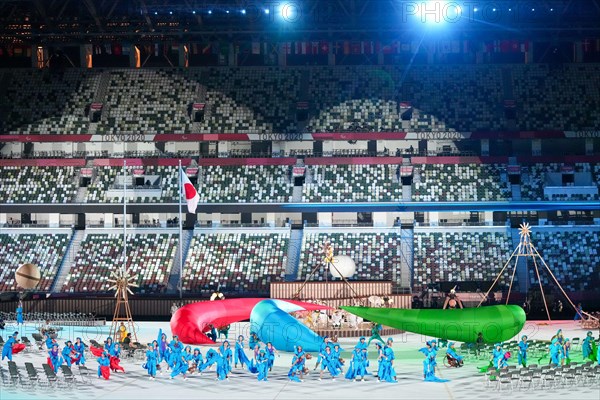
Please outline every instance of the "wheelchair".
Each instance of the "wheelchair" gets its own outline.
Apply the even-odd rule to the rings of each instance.
[[[447,353],[445,358],[443,362],[445,367],[450,368],[458,368],[463,367],[464,363],[461,359],[460,361],[457,359],[448,354]]]

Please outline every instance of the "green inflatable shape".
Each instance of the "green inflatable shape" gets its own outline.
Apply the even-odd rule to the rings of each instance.
[[[494,343],[506,341],[516,336],[521,330],[525,324],[526,316],[522,308],[515,305],[498,305],[485,307],[462,309],[410,309],[380,308],[349,306],[344,306],[340,308],[365,319],[398,329],[442,339],[472,343],[476,342],[478,334],[481,331],[485,343]]]

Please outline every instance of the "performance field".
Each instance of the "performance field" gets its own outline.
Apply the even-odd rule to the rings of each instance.
[[[419,351],[430,338],[410,333],[392,336],[396,382],[379,382],[377,378],[377,349],[373,341],[368,348],[368,365],[364,381],[355,381],[343,378],[350,364],[351,352],[359,340],[345,338],[340,340],[341,358],[345,360],[343,372],[334,380],[327,371],[319,381],[320,366],[315,370],[317,351],[306,363],[309,373],[303,377],[303,382],[292,382],[288,376],[293,355],[284,351],[276,354],[272,371],[267,372],[267,381],[258,381],[257,376],[239,365],[228,374],[229,379],[218,380],[216,364],[199,374],[195,372],[170,379],[171,371],[166,371],[167,363],[161,362],[162,372],[158,372],[155,380],[150,380],[147,370],[141,366],[146,360],[121,355],[121,364],[125,372],[111,372],[109,380],[97,377],[97,358],[86,353],[86,365],[89,369],[89,375],[82,375],[77,366],[72,366],[74,377],[70,380],[59,371],[57,381],[46,386],[39,381],[28,378],[25,364],[30,362],[36,365],[46,362],[47,350],[40,351],[35,346],[15,357],[21,380],[14,385],[4,360],[1,396],[2,400],[17,399],[91,399],[98,398],[129,399],[164,399],[176,393],[180,398],[243,399],[292,399],[305,398],[360,399],[370,398],[385,399],[479,399],[483,398],[556,399],[597,400],[600,393],[600,373],[598,367],[588,366],[582,356],[581,345],[571,347],[569,366],[549,368],[548,341],[559,330],[573,342],[586,337],[587,330],[581,328],[579,322],[550,322],[527,322],[519,336],[526,334],[529,340],[528,368],[517,365],[517,354],[508,359],[508,369],[495,380],[490,380],[490,372],[480,372],[480,367],[487,367],[492,353],[489,346],[482,348],[479,355],[455,345],[456,352],[464,357],[464,365],[459,368],[445,366],[443,361],[448,347],[440,347],[437,352],[436,376],[447,382],[425,382],[423,375],[423,354]],[[101,343],[108,335],[108,328],[65,326],[57,341],[62,344],[70,338],[80,337],[89,344],[91,339]],[[137,323],[139,338],[146,343],[155,340],[160,329],[169,333],[168,323]],[[248,338],[249,325],[245,323],[232,324],[228,335],[232,344],[240,333]],[[210,349],[218,350],[218,346],[191,346],[199,348],[204,358]],[[514,347],[514,340],[503,343],[504,348]],[[24,328],[26,333],[37,327],[25,324]],[[247,355],[252,356],[245,341]]]

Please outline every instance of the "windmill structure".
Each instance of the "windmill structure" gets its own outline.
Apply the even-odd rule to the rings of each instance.
[[[518,245],[509,258],[480,302],[478,308],[487,299],[489,294],[492,290],[500,278],[506,272],[511,274],[510,283],[506,300],[506,304],[508,304],[510,297],[519,259],[521,256],[532,260],[533,265],[540,289],[545,309],[549,322],[551,319],[540,276],[540,270],[545,269],[565,297],[568,302],[576,312],[577,308],[564,290],[556,277],[548,266],[543,258],[533,244],[531,240],[531,226],[527,223],[521,223],[519,230],[520,240]],[[588,313],[583,313],[592,318]],[[509,269],[512,268],[512,273]]]
[[[112,279],[108,279],[108,281],[114,284],[108,290],[115,290],[116,304],[110,331],[110,335],[114,338],[117,338],[120,322],[124,322],[128,331],[132,333],[133,341],[138,341],[133,319],[128,299],[129,294],[134,295],[130,288],[139,286],[135,283],[137,280],[137,275],[132,275],[130,270],[123,267],[120,267],[117,272],[111,271],[111,275]]]

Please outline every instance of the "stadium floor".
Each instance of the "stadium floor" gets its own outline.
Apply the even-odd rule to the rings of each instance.
[[[258,382],[255,376],[244,370],[234,369],[229,381],[216,382],[214,371],[205,372],[202,376],[192,375],[185,382],[180,376],[171,381],[166,375],[159,375],[155,381],[149,381],[140,361],[126,360],[121,361],[127,374],[112,374],[109,381],[99,380],[94,375],[90,383],[82,383],[75,367],[74,371],[78,382],[74,389],[29,390],[0,387],[0,399],[94,399],[99,398],[122,399],[161,399],[184,398],[229,399],[297,399],[301,398],[354,399],[493,399],[497,398],[528,399],[536,398],[557,399],[598,400],[600,396],[600,381],[591,384],[549,389],[513,390],[506,388],[501,391],[485,387],[483,375],[476,370],[488,362],[480,360],[467,360],[464,368],[450,369],[442,366],[442,358],[438,356],[440,368],[439,376],[451,381],[446,383],[427,383],[422,381],[422,355],[417,351],[427,338],[416,334],[394,336],[396,360],[395,366],[399,380],[398,384],[378,383],[372,376],[365,382],[354,382],[338,379],[333,383],[327,374],[322,381],[318,381],[318,374],[312,371],[301,384],[290,382],[286,377],[291,356],[285,353],[275,360],[275,366],[270,374],[268,382]],[[551,324],[528,322],[522,333],[528,335],[530,339],[548,339],[561,327],[566,337],[584,337],[586,332],[573,322],[555,322]],[[58,342],[63,345],[65,340],[81,336],[86,341],[93,339],[101,341],[106,338],[109,327],[98,328],[64,327]],[[155,339],[159,328],[170,332],[168,323],[140,322],[138,337],[141,343]],[[20,368],[24,370],[24,362],[32,362],[38,369],[46,358],[46,353],[34,350],[14,356],[14,360]],[[232,325],[229,337],[234,338],[240,333],[247,335],[248,323]],[[341,339],[340,344],[349,351],[356,344],[356,339]],[[88,360],[88,367],[95,372],[97,367],[96,360]],[[581,361],[581,350],[574,350],[574,361]],[[24,331],[29,337],[35,327],[27,324]],[[4,337],[14,331],[10,325],[2,333]],[[312,369],[316,362],[314,358],[306,363]],[[375,351],[369,351],[369,359],[375,358]],[[203,346],[202,353],[206,352],[207,348]],[[6,370],[6,361],[1,365]],[[342,357],[348,359],[347,354]]]

